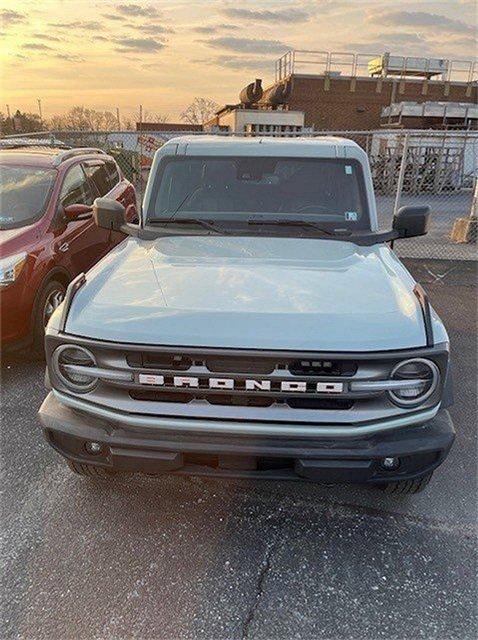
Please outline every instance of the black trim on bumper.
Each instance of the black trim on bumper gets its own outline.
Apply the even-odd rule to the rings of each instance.
[[[179,433],[172,430],[153,433],[152,429],[126,427],[95,419],[87,414],[65,407],[50,393],[39,411],[45,438],[64,457],[80,462],[94,464],[120,471],[208,475],[226,477],[277,479],[304,479],[322,482],[381,483],[414,478],[430,472],[440,465],[447,456],[455,436],[453,424],[447,411],[441,411],[432,421],[420,426],[409,426],[367,436],[335,439],[327,438],[281,438],[277,437]],[[399,468],[391,471],[382,468],[381,461],[388,457],[400,458]],[[93,441],[102,444],[102,453],[94,455],[86,450],[85,443]]]

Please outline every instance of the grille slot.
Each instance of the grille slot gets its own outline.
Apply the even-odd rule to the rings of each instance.
[[[181,403],[189,403],[193,398],[190,393],[183,393],[175,391],[173,393],[166,390],[159,391],[147,389],[143,390],[139,389],[135,389],[130,391],[129,394],[132,399],[142,401],[170,402]]]
[[[352,408],[354,404],[354,400],[342,399],[319,398],[315,399],[311,398],[299,398],[287,398],[286,403],[292,408],[299,409],[332,410],[348,410]]]
[[[156,402],[165,402],[188,403],[194,400],[204,400],[213,405],[234,406],[268,407],[277,403],[299,409],[346,410],[352,408],[354,401],[343,399],[313,398],[287,397],[279,398],[241,394],[227,394],[201,393],[201,390],[190,390],[186,393],[175,391],[148,389],[142,390],[134,389],[128,393],[133,400]]]
[[[126,361],[130,367],[141,367],[153,369],[155,368],[162,369],[166,369],[174,371],[187,371],[193,364],[193,360],[189,357],[172,353],[157,353],[141,352],[139,353],[131,353],[126,356]]]
[[[325,360],[296,360],[290,363],[288,367],[289,371],[294,375],[301,376],[301,375],[314,376],[354,376],[357,370],[357,364],[353,362],[344,360]]]
[[[272,361],[254,360],[250,358],[240,357],[215,357],[213,358],[207,358],[205,362],[206,368],[213,373],[224,373],[233,374],[237,373],[254,375],[255,374],[261,374],[263,375],[272,374],[276,367],[276,363]]]

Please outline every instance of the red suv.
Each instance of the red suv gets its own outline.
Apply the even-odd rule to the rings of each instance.
[[[54,310],[63,299],[67,285],[79,272],[86,271],[124,238],[124,234],[100,229],[92,220],[91,205],[96,197],[106,195],[119,201],[125,206],[127,218],[131,222],[137,221],[136,197],[134,186],[123,177],[114,159],[99,149],[85,148],[38,147],[13,143],[9,146],[0,145],[0,273],[1,347],[34,345],[36,351],[42,354],[44,328]]]

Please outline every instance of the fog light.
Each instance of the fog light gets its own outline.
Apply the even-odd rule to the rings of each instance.
[[[400,463],[399,458],[395,457],[386,457],[381,461],[381,465],[384,469],[389,470],[394,470],[398,468]]]
[[[96,442],[86,442],[85,444],[85,448],[88,453],[92,455],[99,455],[102,451],[102,446],[100,443]]]

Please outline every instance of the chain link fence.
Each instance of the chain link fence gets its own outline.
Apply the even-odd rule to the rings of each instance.
[[[310,132],[308,136],[338,136],[352,139],[363,148],[369,157],[375,190],[380,229],[390,228],[393,215],[403,205],[430,205],[432,213],[431,228],[427,236],[395,242],[395,252],[402,257],[453,260],[476,260],[478,256],[477,247],[477,214],[478,132],[466,130],[392,130],[369,131],[330,131]],[[96,132],[53,131],[37,135],[39,144],[63,144],[73,147],[99,147],[114,156],[126,177],[135,184],[140,199],[142,197],[155,151],[170,138],[185,135],[203,135],[202,132],[113,131]]]

